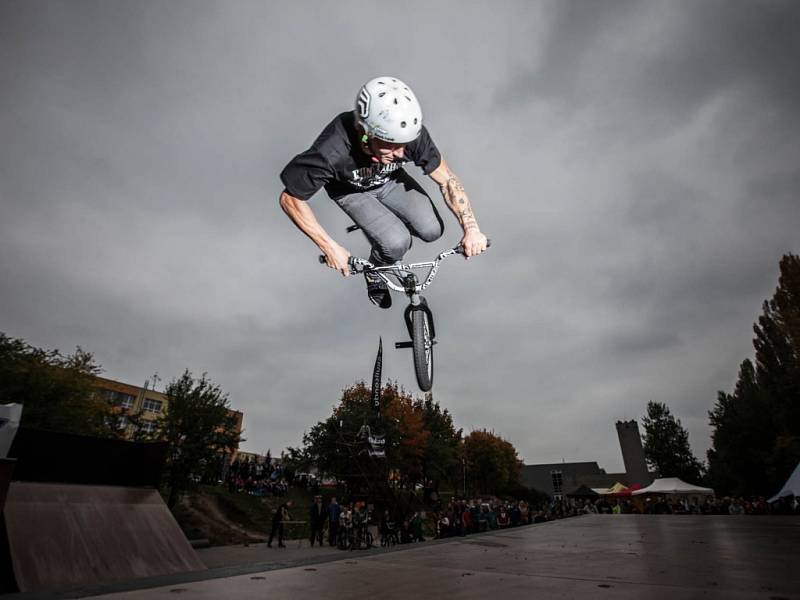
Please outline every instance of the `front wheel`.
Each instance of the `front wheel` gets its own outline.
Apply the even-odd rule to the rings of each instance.
[[[433,381],[433,350],[432,325],[430,321],[429,315],[426,310],[413,310],[411,314],[412,322],[412,340],[413,358],[416,377],[421,390],[425,392],[430,391]]]

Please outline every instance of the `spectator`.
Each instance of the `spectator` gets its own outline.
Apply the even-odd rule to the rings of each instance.
[[[500,528],[507,528],[510,524],[510,517],[505,506],[501,506],[499,513],[497,516],[497,526]]]
[[[309,508],[310,540],[311,547],[313,547],[316,539],[321,547],[323,543],[323,532],[326,519],[326,512],[322,504],[322,495],[316,495],[313,502]]]
[[[473,521],[473,514],[472,507],[466,507],[466,505],[462,514],[463,526],[463,536],[474,532],[475,524]]]
[[[733,499],[728,507],[728,511],[730,515],[744,515],[745,513],[744,508],[738,499]]]
[[[339,505],[335,496],[333,496],[327,508],[328,528],[329,535],[328,540],[331,547],[336,546],[339,527],[339,523],[341,511],[341,507]]]
[[[656,501],[653,508],[653,514],[672,514],[673,512],[665,497],[661,496]]]
[[[272,541],[277,531],[278,538],[278,547],[286,548],[283,543],[284,527],[284,522],[290,520],[289,510],[292,506],[292,501],[288,501],[280,505],[275,511],[272,518],[272,526],[267,545],[271,548]]]
[[[450,522],[446,514],[447,513],[441,513],[438,519],[437,526],[437,537],[440,538],[447,537],[449,534]]]
[[[418,511],[416,511],[413,516],[411,520],[411,529],[413,541],[425,542],[425,539],[423,533],[423,515]]]
[[[484,503],[485,504],[481,504],[480,510],[478,518],[478,528],[479,532],[483,532],[489,530],[489,505]]]
[[[521,525],[525,525],[530,524],[530,514],[529,509],[527,503],[521,500],[518,504],[518,510],[520,515],[519,520]]]

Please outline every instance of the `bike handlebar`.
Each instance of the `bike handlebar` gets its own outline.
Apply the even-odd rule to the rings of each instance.
[[[353,271],[355,266],[374,267],[369,261],[351,255],[348,259],[348,263]],[[447,251],[442,252],[438,258],[439,260],[453,253],[457,254],[464,255],[464,250],[462,244],[459,243],[457,246]],[[318,259],[321,264],[326,264],[326,255],[319,255]],[[491,240],[487,238],[487,248],[491,247]],[[428,263],[419,263],[423,265]]]
[[[387,272],[393,272],[394,276],[399,271],[407,271],[417,268],[430,268],[429,272],[423,283],[412,285],[413,289],[419,292],[428,287],[437,273],[440,262],[445,258],[454,254],[464,255],[463,246],[460,244],[453,248],[442,252],[432,261],[417,263],[388,265],[384,266],[375,266],[367,260],[352,256],[347,259],[351,274],[361,273],[368,269],[379,276],[387,285],[391,289],[395,291],[409,293],[407,289],[396,284],[387,276]],[[325,255],[319,255],[319,263],[326,264]],[[487,239],[487,248],[491,246],[491,241]]]

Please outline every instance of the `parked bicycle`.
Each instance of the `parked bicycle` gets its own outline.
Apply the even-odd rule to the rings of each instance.
[[[352,550],[369,549],[374,546],[374,538],[366,523],[348,528],[339,536],[337,543],[339,549],[344,550]]]

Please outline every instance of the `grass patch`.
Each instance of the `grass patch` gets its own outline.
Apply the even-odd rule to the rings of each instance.
[[[242,492],[231,492],[225,487],[204,485],[186,495],[172,512],[188,539],[208,539],[211,545],[222,545],[250,543],[266,540],[271,528],[272,516],[279,505],[289,500],[293,501],[294,505],[290,510],[291,520],[308,521],[308,509],[313,499],[305,489],[291,489],[284,498],[271,496],[259,497]],[[309,536],[309,528],[307,524],[303,526],[287,526],[285,533],[285,539],[297,539]]]

